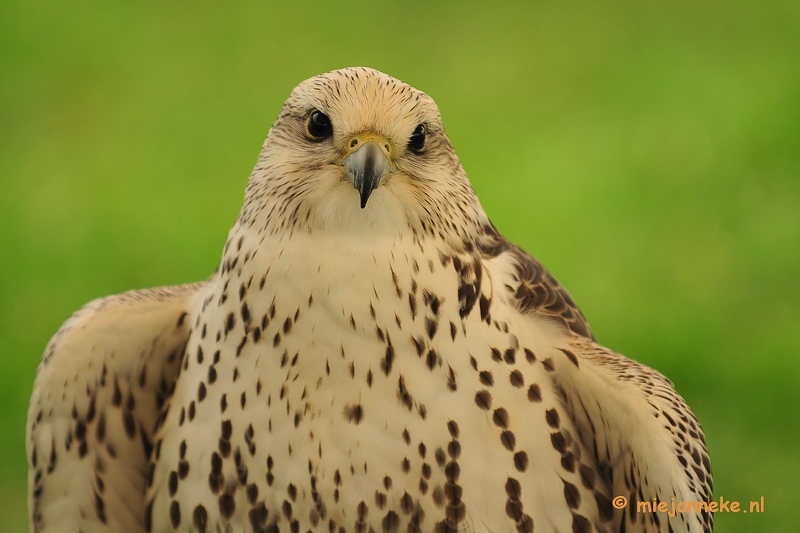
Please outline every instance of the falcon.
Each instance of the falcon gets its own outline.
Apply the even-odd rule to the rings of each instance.
[[[32,532],[487,532],[709,532],[714,523],[707,506],[676,513],[658,511],[660,504],[711,502],[713,480],[703,433],[690,408],[664,376],[597,343],[584,316],[563,287],[535,259],[500,235],[482,208],[444,131],[438,107],[428,95],[374,69],[348,68],[310,78],[293,91],[271,129],[247,185],[243,208],[226,241],[218,269],[207,281],[192,285],[130,292],[91,302],[68,320],[49,342],[38,371],[28,414],[29,508]]]

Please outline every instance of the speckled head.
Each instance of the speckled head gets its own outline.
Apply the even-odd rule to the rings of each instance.
[[[269,134],[251,179],[243,212],[243,218],[274,213],[282,215],[263,222],[274,230],[279,220],[282,228],[355,232],[431,231],[460,212],[460,218],[483,220],[485,216],[447,137],[435,102],[425,93],[374,69],[356,67],[329,72],[304,81],[294,89]]]

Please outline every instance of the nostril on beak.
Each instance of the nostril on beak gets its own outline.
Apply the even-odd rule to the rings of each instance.
[[[358,145],[358,139],[355,139],[355,138],[351,140],[350,144],[350,148],[353,148]]]

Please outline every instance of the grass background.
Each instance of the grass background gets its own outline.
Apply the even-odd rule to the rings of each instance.
[[[246,181],[268,129],[294,85],[307,77],[345,65],[371,65],[430,93],[439,103],[449,134],[488,213],[502,232],[541,259],[578,300],[600,341],[667,374],[690,404],[705,428],[715,476],[715,495],[746,502],[765,496],[764,514],[717,514],[717,532],[797,531],[800,526],[800,421],[800,115],[800,4],[795,1],[520,2],[497,5],[481,2],[226,3],[4,1],[0,7],[0,421],[0,531],[26,531],[24,427],[27,403],[39,358],[49,337],[74,310],[93,298],[130,289],[202,280],[215,268],[227,233],[239,210]]]

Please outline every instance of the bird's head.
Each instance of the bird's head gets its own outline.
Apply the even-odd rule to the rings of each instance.
[[[258,218],[272,231],[305,229],[356,232],[397,232],[409,229],[420,232],[454,231],[453,222],[480,222],[485,216],[445,133],[437,105],[428,95],[390,76],[369,68],[348,68],[320,75],[305,81],[295,88],[270,131],[249,184],[242,219],[254,221]]]

